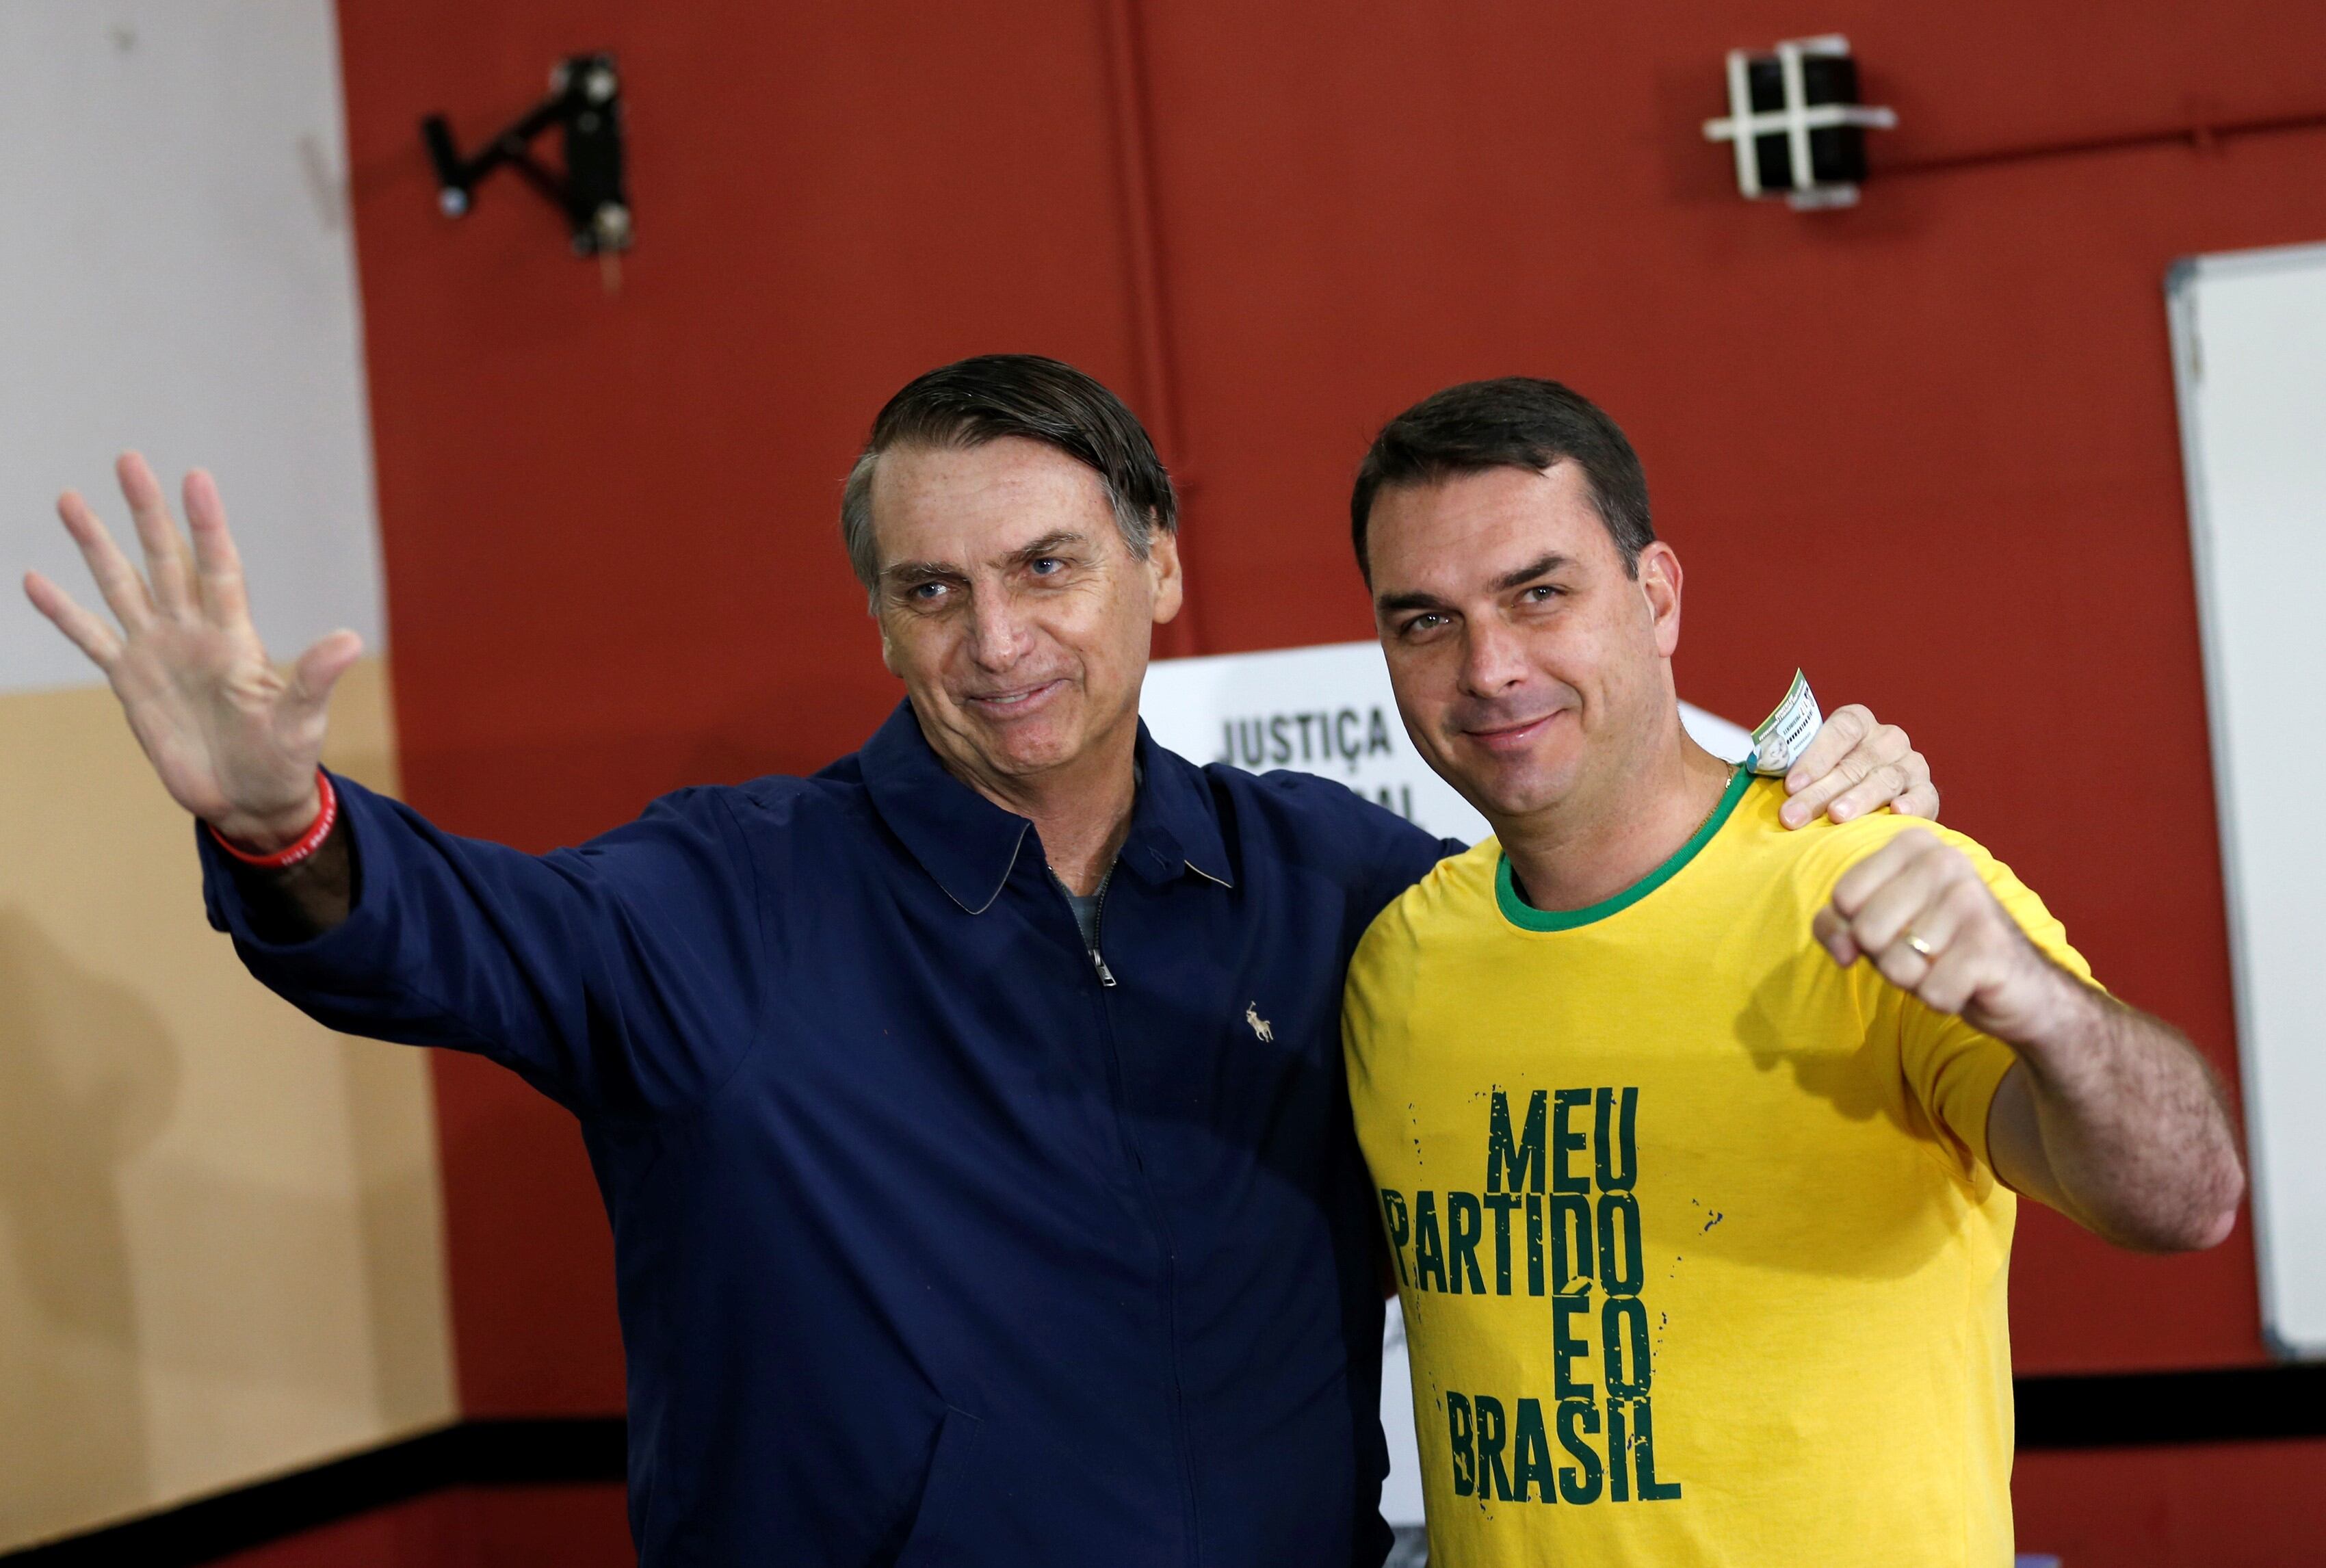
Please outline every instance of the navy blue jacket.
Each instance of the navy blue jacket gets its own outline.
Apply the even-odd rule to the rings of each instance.
[[[1388,1540],[1376,1505],[1386,1459],[1377,1415],[1382,1304],[1367,1183],[1350,1128],[1337,1023],[1346,960],[1371,918],[1446,851],[1439,841],[1330,781],[1194,765],[1140,736],[1143,783],[1099,919],[1104,983],[1031,827],[945,773],[902,705],[861,751],[815,775],[679,792],[602,839],[541,857],[443,833],[402,805],[341,782],[360,886],[347,923],[295,946],[259,940],[224,858],[205,845],[208,907],[257,978],[326,1025],[363,1035],[473,1051],[505,1064],[578,1115],[612,1225],[629,1388],[631,1522],[645,1566],[992,1563],[1025,1568],[1254,1568],[1378,1563]]]

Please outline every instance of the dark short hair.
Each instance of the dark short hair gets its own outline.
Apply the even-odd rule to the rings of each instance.
[[[1147,559],[1153,529],[1176,530],[1177,519],[1175,488],[1146,431],[1126,405],[1094,377],[1059,361],[1034,355],[985,355],[958,361],[917,376],[889,400],[875,419],[865,446],[844,485],[841,509],[843,537],[854,571],[870,593],[878,588],[879,562],[870,502],[871,479],[879,455],[899,445],[968,449],[1011,436],[1048,445],[1094,470],[1103,481],[1123,540],[1137,558]]]
[[[1507,467],[1542,471],[1559,460],[1572,461],[1582,470],[1594,506],[1618,549],[1628,574],[1636,575],[1639,553],[1655,539],[1643,471],[1633,448],[1614,421],[1587,399],[1556,381],[1515,376],[1462,384],[1434,394],[1392,419],[1377,435],[1358,470],[1351,500],[1352,537],[1361,571],[1371,582],[1367,540],[1370,515],[1378,492],[1385,487],[1430,485],[1451,478]]]

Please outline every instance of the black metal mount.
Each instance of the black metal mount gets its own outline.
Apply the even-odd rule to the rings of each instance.
[[[632,213],[624,186],[624,151],[619,78],[609,52],[570,55],[551,70],[549,96],[471,156],[461,156],[446,116],[433,114],[423,120],[421,131],[437,176],[441,209],[450,217],[461,217],[472,208],[477,185],[503,163],[511,167],[567,215],[575,253],[583,256],[620,253],[632,245]],[[544,166],[532,153],[532,142],[554,125],[563,132],[563,172]]]

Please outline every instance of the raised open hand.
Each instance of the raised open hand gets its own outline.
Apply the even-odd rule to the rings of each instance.
[[[118,630],[37,572],[27,573],[24,587],[33,604],[105,673],[136,737],[172,798],[228,838],[262,852],[292,843],[312,823],[321,806],[316,779],[330,689],[361,653],[361,639],[352,631],[331,632],[305,651],[286,676],[272,665],[250,620],[241,569],[215,484],[204,470],[190,472],[183,487],[191,548],[172,517],[160,486],[144,459],[132,452],[120,458],[116,471],[143,546],[147,571],[142,577],[79,494],[60,496],[58,511],[119,626]]]

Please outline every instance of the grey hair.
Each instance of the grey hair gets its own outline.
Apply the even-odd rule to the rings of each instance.
[[[875,604],[880,571],[870,494],[879,457],[897,446],[967,449],[1011,436],[1039,441],[1083,463],[1099,474],[1124,543],[1138,560],[1149,559],[1154,530],[1177,531],[1177,497],[1169,478],[1143,428],[1124,404],[1095,379],[1060,362],[1035,356],[993,355],[964,360],[926,374],[898,393],[877,416],[867,443],[842,485],[841,531],[852,569]]]

